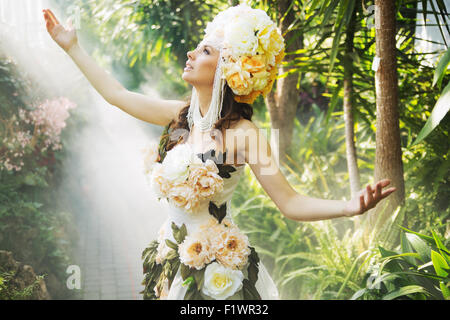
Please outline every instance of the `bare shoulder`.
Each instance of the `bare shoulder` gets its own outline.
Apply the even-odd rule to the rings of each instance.
[[[252,121],[244,118],[241,118],[240,120],[233,122],[227,130],[226,128],[226,136],[227,136],[233,140],[235,139],[240,140],[249,134],[254,130],[257,129],[257,128]]]
[[[185,101],[181,100],[170,100],[171,104],[171,110],[173,115],[172,118],[175,122],[178,119],[180,114],[183,109],[189,105],[189,103]]]
[[[243,118],[239,119],[241,120],[236,121],[227,129],[225,133],[226,141],[226,146],[232,146],[229,150],[234,150],[234,153],[237,158],[238,163],[244,163],[248,157],[249,149],[249,143],[253,145],[254,138],[257,134],[258,129],[256,125],[250,120]]]
[[[258,129],[256,125],[253,122],[253,121],[243,118],[240,119],[240,120],[235,123],[232,127],[232,129],[240,130],[244,132],[248,130],[253,130]]]

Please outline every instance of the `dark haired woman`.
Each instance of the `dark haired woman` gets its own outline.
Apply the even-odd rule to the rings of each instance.
[[[160,230],[159,238],[151,243],[143,253],[145,280],[144,299],[278,299],[278,291],[271,278],[248,239],[233,222],[230,210],[230,201],[244,168],[247,163],[263,188],[279,209],[287,218],[299,221],[312,221],[359,215],[371,208],[396,189],[381,190],[390,183],[386,178],[372,186],[368,185],[355,197],[348,201],[319,199],[301,195],[294,190],[278,168],[276,158],[264,136],[252,121],[252,103],[260,94],[264,96],[271,90],[277,74],[277,70],[284,56],[284,40],[276,26],[264,11],[242,4],[220,12],[206,28],[205,36],[196,49],[187,53],[188,60],[182,78],[193,86],[190,101],[162,100],[129,91],[96,64],[79,46],[74,28],[61,26],[50,10],[43,10],[50,35],[72,58],[90,82],[106,101],[139,119],[167,127],[151,167],[151,183],[156,195],[168,207],[169,216]]]

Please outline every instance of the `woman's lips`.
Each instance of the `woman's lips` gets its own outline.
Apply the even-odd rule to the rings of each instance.
[[[189,66],[186,66],[184,70],[184,71],[188,71],[193,70],[193,68]]]

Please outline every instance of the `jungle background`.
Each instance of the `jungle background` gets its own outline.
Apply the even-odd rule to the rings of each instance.
[[[265,10],[278,25],[286,41],[287,53],[272,93],[255,101],[252,120],[270,136],[271,127],[279,129],[280,167],[292,186],[301,194],[326,199],[346,199],[369,183],[388,177],[397,191],[362,217],[312,222],[296,222],[285,218],[266,194],[247,166],[233,198],[233,218],[247,235],[276,282],[282,299],[450,299],[449,155],[450,59],[449,0],[408,0],[386,1],[338,0],[272,1],[248,1],[253,7]],[[206,24],[220,11],[240,1],[78,0],[4,1],[0,4],[0,299],[140,299],[142,275],[141,252],[156,235],[160,224],[164,221],[164,211],[152,197],[143,175],[141,148],[161,135],[163,128],[139,121],[106,103],[90,85],[71,60],[48,36],[41,13],[42,8],[51,8],[62,23],[71,16],[81,46],[129,90],[170,99],[187,97],[191,88],[180,78],[189,52],[201,41]]]

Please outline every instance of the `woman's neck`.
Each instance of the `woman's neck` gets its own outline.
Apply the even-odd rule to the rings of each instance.
[[[211,103],[212,94],[212,90],[210,87],[210,89],[206,91],[204,90],[200,90],[200,91],[197,89],[199,105],[201,116],[204,117],[208,111]]]

